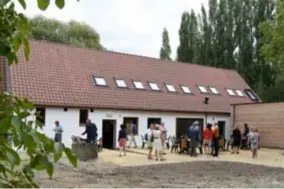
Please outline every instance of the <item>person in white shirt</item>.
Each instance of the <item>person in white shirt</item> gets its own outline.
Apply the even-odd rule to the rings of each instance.
[[[162,137],[161,126],[157,124],[156,126],[155,124],[155,130],[153,130],[153,134],[154,138],[153,144],[155,151],[156,160],[157,162],[160,158],[160,161],[164,161],[165,159],[163,157],[163,152],[162,141]]]
[[[57,142],[62,142],[62,137],[63,129],[59,122],[59,121],[56,120],[55,123],[55,128],[53,130],[55,133],[54,141]]]
[[[150,124],[150,126],[148,130],[147,131],[147,138],[148,136],[147,146],[149,150],[148,159],[152,159],[153,144],[154,138],[153,131],[155,128],[154,124]]]

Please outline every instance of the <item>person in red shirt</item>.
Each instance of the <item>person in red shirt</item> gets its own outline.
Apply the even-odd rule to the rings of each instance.
[[[209,122],[204,130],[203,134],[204,144],[204,148],[205,154],[209,155],[210,153],[211,144],[213,135],[212,126],[211,122],[210,124]]]

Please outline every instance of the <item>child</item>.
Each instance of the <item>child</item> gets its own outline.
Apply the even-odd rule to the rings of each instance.
[[[257,151],[259,147],[259,135],[256,128],[252,128],[254,129],[251,129],[251,133],[249,135],[249,140],[252,152],[252,157],[254,160],[257,156]]]
[[[121,128],[119,132],[118,140],[119,144],[119,157],[123,156],[121,154],[122,150],[124,152],[124,156],[126,156],[126,152],[125,150],[127,139],[126,128],[124,124],[123,124],[120,126]]]

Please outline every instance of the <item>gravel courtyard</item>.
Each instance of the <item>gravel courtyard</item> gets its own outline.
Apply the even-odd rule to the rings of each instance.
[[[284,187],[284,168],[275,168],[257,165],[230,162],[210,161],[203,161],[180,163],[164,164],[129,167],[120,167],[111,163],[106,163],[99,159],[98,161],[84,162],[80,162],[79,168],[75,169],[68,164],[63,160],[56,165],[54,178],[50,181],[44,172],[39,174],[37,178],[41,185],[41,187],[62,187],[66,188],[71,187],[83,187],[85,188],[92,187],[147,187],[217,187],[237,187],[241,188],[250,187],[263,187],[267,188],[276,187]]]

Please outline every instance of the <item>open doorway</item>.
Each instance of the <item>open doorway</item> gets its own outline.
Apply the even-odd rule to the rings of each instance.
[[[161,118],[148,118],[147,129],[149,128],[151,124],[161,124]]]
[[[116,144],[115,145],[116,133],[116,120],[110,120],[104,119],[102,122],[102,126],[103,148],[114,149]]]
[[[218,121],[219,130],[220,136],[221,138],[225,139],[225,135],[226,123],[225,121]]]
[[[176,137],[178,138],[182,136],[182,135],[186,135],[187,137],[187,133],[189,126],[193,124],[193,122],[198,121],[200,125],[200,128],[201,136],[203,136],[203,127],[204,129],[203,124],[204,120],[199,118],[177,118],[176,121]]]

